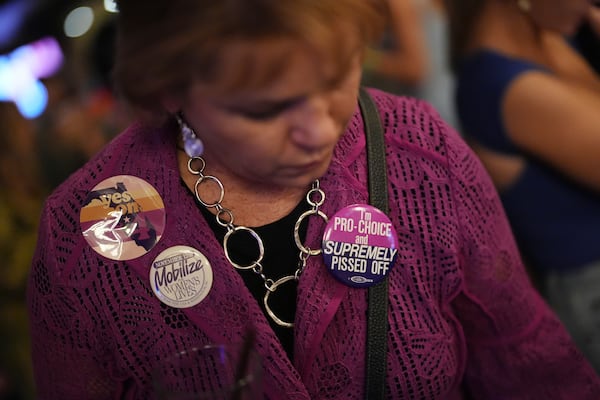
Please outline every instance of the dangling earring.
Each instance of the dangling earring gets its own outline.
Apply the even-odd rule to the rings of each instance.
[[[182,135],[185,153],[191,158],[202,156],[204,149],[203,143],[190,126],[184,121],[181,113],[176,113],[175,117],[180,128]]]
[[[519,8],[522,12],[528,13],[531,9],[531,4],[530,0],[517,0],[517,4]]]

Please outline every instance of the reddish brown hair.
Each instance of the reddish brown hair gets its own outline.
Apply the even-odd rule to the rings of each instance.
[[[230,42],[242,40],[260,40],[283,37],[302,40],[334,58],[341,72],[355,48],[349,49],[345,42],[358,40],[358,45],[363,45],[377,37],[381,32],[386,1],[380,0],[153,0],[119,0],[119,5],[117,49],[114,74],[116,89],[128,103],[150,115],[165,115],[160,100],[166,95],[182,96],[193,81],[198,80],[209,82],[218,78],[220,50]],[[341,26],[350,27],[355,38],[344,36]]]

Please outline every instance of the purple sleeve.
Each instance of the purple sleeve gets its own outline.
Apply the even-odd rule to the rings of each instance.
[[[69,263],[67,249],[71,248],[76,238],[76,232],[71,233],[64,229],[67,224],[60,223],[66,218],[72,218],[62,209],[56,213],[46,204],[40,223],[38,244],[32,263],[27,292],[27,299],[30,323],[33,369],[37,395],[37,399],[49,400],[112,399],[121,385],[117,380],[111,379],[107,362],[102,355],[112,353],[106,346],[108,336],[107,329],[100,321],[106,320],[97,310],[86,309],[85,302],[80,298],[83,292],[69,286],[64,267]]]
[[[479,161],[455,132],[449,132],[447,139],[448,161],[452,176],[452,190],[459,218],[462,245],[461,262],[464,278],[463,288],[452,304],[456,314],[462,325],[467,346],[465,383],[475,399],[561,399],[596,400],[600,398],[600,381],[591,367],[575,347],[565,329],[532,285],[526,273],[497,193]]]

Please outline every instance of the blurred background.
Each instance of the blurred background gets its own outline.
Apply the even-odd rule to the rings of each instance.
[[[27,273],[35,244],[38,219],[44,199],[57,185],[95,153],[127,124],[128,118],[115,101],[110,85],[114,31],[115,6],[112,0],[0,0],[0,295],[0,399],[34,399],[29,356],[28,329],[24,298]]]

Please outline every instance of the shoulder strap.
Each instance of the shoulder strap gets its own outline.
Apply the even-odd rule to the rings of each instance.
[[[387,320],[388,284],[387,276],[384,280],[368,289],[368,305],[366,375],[365,399],[371,400],[376,399],[383,399],[385,395],[385,381],[387,365]],[[383,131],[377,108],[372,99],[365,89],[361,87],[359,94],[359,103],[365,126],[368,164],[368,179],[370,199],[370,203],[385,213],[389,213],[387,190],[387,173],[385,157],[385,147]]]

